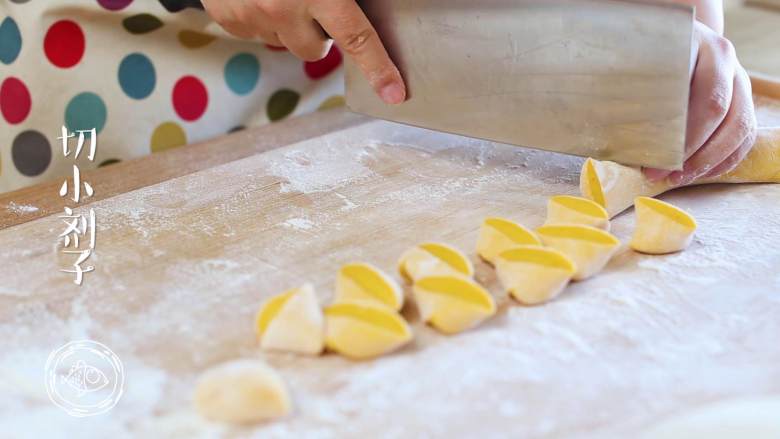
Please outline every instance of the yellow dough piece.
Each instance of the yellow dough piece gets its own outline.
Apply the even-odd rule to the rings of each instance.
[[[518,302],[527,305],[535,305],[547,302],[555,298],[563,291],[577,271],[575,263],[563,253],[555,249],[536,246],[519,246],[503,252],[496,258],[496,267],[497,275],[503,286]]]
[[[262,349],[283,351],[314,355],[320,354],[324,346],[324,318],[312,285],[306,284],[299,288],[294,289],[273,297],[264,302],[257,314],[256,321],[256,332]]]
[[[474,275],[474,268],[470,260],[458,250],[445,244],[437,243],[423,243],[409,250],[402,255],[398,265],[399,271],[403,278],[412,283],[423,276],[436,275],[445,275],[458,274],[470,277]]]
[[[419,279],[413,287],[414,295],[422,319],[443,333],[452,334],[461,332],[474,327],[495,314],[496,306],[494,299],[485,289],[471,279],[457,275],[452,276],[430,276]]]
[[[484,260],[494,265],[496,257],[502,252],[510,248],[520,245],[541,245],[541,241],[533,232],[518,224],[506,219],[493,217],[485,219],[481,227],[477,245],[477,254]]]
[[[581,225],[550,225],[540,227],[537,232],[545,245],[560,251],[570,258],[576,266],[576,271],[572,280],[583,280],[593,276],[603,269],[620,246],[620,241],[608,232],[594,227]]]
[[[333,304],[325,309],[326,325],[326,346],[331,350],[353,359],[365,359],[379,356],[393,351],[412,341],[413,335],[407,322],[397,313],[386,306],[365,302],[342,302]]]
[[[675,188],[666,180],[651,182],[645,178],[640,168],[624,166],[614,162],[589,159],[584,163],[580,177],[580,189],[583,196],[602,205],[612,218],[630,207],[637,196],[654,197]],[[694,185],[713,183],[780,183],[780,128],[759,128],[757,140],[747,157],[732,171],[718,177],[697,181]]]
[[[206,371],[198,379],[194,395],[194,406],[199,414],[209,420],[237,424],[249,424],[272,420],[289,415],[292,405],[287,387],[278,373],[261,361],[244,359],[224,363]]]
[[[337,276],[335,295],[335,302],[368,301],[387,306],[395,310],[400,310],[403,305],[403,293],[399,285],[391,278],[375,266],[364,263],[353,263],[342,267]]]
[[[636,251],[649,254],[664,254],[682,251],[690,245],[697,226],[693,217],[686,212],[668,203],[648,197],[639,197],[635,200],[636,226],[630,246]]]
[[[579,224],[591,226],[608,231],[610,230],[610,225],[609,216],[607,212],[600,204],[587,198],[564,195],[551,197],[548,202],[547,215],[545,225],[562,224]]]

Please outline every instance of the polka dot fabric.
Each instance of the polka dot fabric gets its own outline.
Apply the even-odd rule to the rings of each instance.
[[[72,159],[63,157],[58,137],[63,124],[72,131],[96,128],[99,135],[97,158],[92,162],[79,160],[81,170],[107,165],[148,154],[161,152],[250,127],[279,121],[301,114],[343,105],[342,54],[335,46],[323,60],[303,63],[283,48],[235,39],[216,27],[205,12],[176,0],[60,0],[56,2],[18,1],[0,3],[0,168],[0,193],[39,182],[61,180],[72,174]]]

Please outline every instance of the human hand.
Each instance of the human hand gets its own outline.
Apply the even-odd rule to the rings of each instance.
[[[238,37],[247,39],[260,38],[270,45],[287,47],[295,56],[307,61],[315,61],[323,58],[328,52],[333,41],[355,62],[380,98],[388,104],[400,104],[406,99],[406,89],[399,71],[390,58],[377,33],[355,0],[202,0],[203,6],[213,19],[228,32]]]
[[[735,168],[749,152],[756,140],[757,126],[749,76],[738,60],[733,45],[726,39],[697,20],[694,32],[694,49],[699,53],[692,74],[687,127],[684,170],[673,172],[655,169],[644,169],[645,174],[650,180],[657,181],[666,178],[675,186],[687,185],[700,178],[717,176]]]

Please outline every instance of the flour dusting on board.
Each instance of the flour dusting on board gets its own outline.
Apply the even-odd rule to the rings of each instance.
[[[253,319],[262,300],[304,281],[315,283],[320,302],[327,303],[339,263],[369,260],[394,275],[396,258],[411,245],[434,238],[468,251],[473,248],[482,218],[505,213],[532,228],[543,221],[547,196],[575,192],[579,159],[501,146],[383,123],[370,123],[338,135],[275,150],[95,203],[100,225],[96,272],[81,289],[62,287],[48,270],[55,253],[50,243],[25,245],[16,238],[46,231],[57,219],[26,223],[0,234],[0,242],[13,245],[13,260],[0,269],[0,341],[0,425],[16,431],[26,427],[34,437],[397,437],[485,436],[486,426],[514,437],[576,438],[630,437],[658,417],[686,408],[687,404],[754,392],[780,392],[776,378],[780,352],[768,343],[780,333],[780,301],[769,282],[779,281],[780,206],[765,201],[778,198],[780,187],[758,186],[683,190],[665,199],[692,211],[700,226],[697,240],[688,252],[660,258],[623,252],[597,278],[572,284],[556,301],[541,307],[510,306],[480,327],[458,336],[442,336],[408,313],[416,338],[410,346],[376,361],[352,362],[331,354],[315,358],[257,352]],[[261,355],[289,382],[296,409],[290,418],[249,429],[224,429],[195,415],[189,401],[197,374],[217,362]],[[74,421],[49,403],[40,378],[47,354],[72,337],[89,337],[105,343],[122,358],[127,372],[127,395],[109,416]],[[478,280],[503,300],[494,272],[469,252],[477,268]],[[634,227],[632,214],[617,218],[612,229],[625,243]],[[379,137],[391,138],[395,143],[359,141]]]
[[[298,230],[311,230],[316,224],[305,218],[290,218],[282,224],[290,228]]]
[[[297,150],[291,150],[280,157],[273,158],[267,166],[268,172],[283,179],[281,192],[300,192],[306,194],[333,190],[369,177],[373,174],[368,167],[361,163],[361,159],[370,156],[373,149],[372,145],[364,146],[357,146],[353,148],[335,147],[331,141],[325,141],[321,147],[305,151]]]
[[[11,200],[6,207],[8,211],[19,215],[35,213],[40,209],[36,206],[23,204],[18,204],[12,201]]]

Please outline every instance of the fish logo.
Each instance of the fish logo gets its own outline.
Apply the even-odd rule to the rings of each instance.
[[[80,360],[70,367],[71,368],[68,374],[63,377],[63,381],[76,391],[79,397],[83,396],[84,394],[98,391],[109,385],[109,380],[101,370]]]
[[[112,409],[121,398],[124,388],[124,368],[118,356],[105,345],[91,340],[81,340],[67,343],[50,354],[44,370],[46,390],[51,401],[70,415],[76,417],[84,417],[102,414]]]

